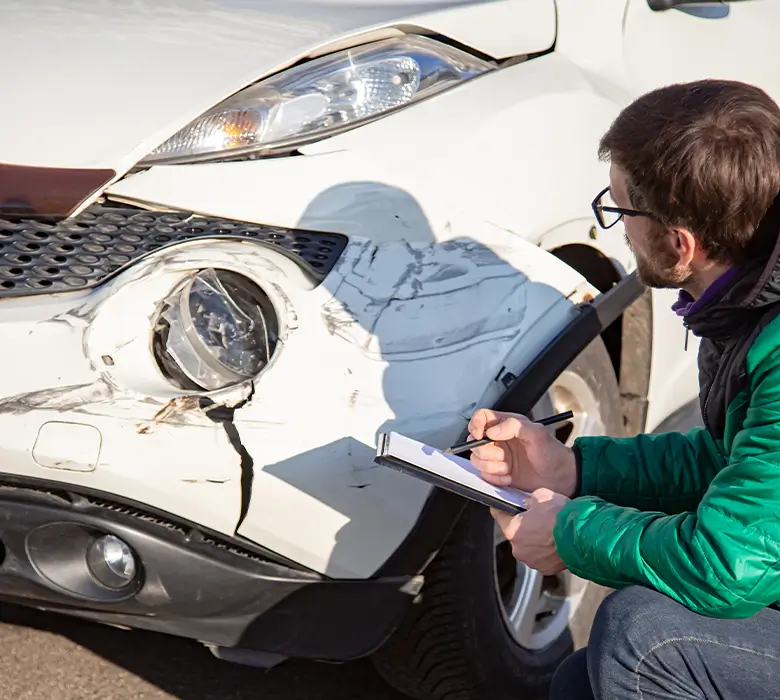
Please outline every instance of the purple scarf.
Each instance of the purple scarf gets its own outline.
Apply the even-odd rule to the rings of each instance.
[[[739,272],[739,268],[731,268],[719,277],[705,289],[704,293],[696,300],[686,291],[680,289],[677,301],[672,305],[672,309],[678,316],[685,317],[695,312],[701,308],[710,300],[727,286],[732,280],[738,276]]]

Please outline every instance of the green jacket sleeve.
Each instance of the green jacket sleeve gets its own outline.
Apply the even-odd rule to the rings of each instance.
[[[780,367],[776,363],[757,380],[751,378],[752,394],[742,429],[735,435],[728,463],[714,478],[695,511],[670,515],[659,512],[644,512],[612,504],[593,496],[571,500],[558,514],[554,534],[559,554],[572,573],[613,588],[633,584],[644,585],[656,589],[701,614],[717,617],[745,618],[780,599],[780,407]]]
[[[677,432],[641,435],[629,438],[592,437],[578,439],[575,444],[581,475],[581,488],[578,495],[594,496],[618,505],[673,514],[695,509],[716,474],[727,465],[725,457],[707,431],[697,427],[684,434]]]

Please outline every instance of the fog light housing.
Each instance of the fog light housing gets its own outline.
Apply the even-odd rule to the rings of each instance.
[[[87,562],[91,573],[97,582],[106,587],[115,590],[119,590],[127,587],[135,580],[138,570],[135,555],[129,546],[120,539],[112,535],[105,535],[94,540],[90,546],[87,556]]]

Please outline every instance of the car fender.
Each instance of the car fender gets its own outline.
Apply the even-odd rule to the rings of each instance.
[[[373,463],[378,435],[393,429],[441,448],[461,438],[472,413],[491,385],[506,390],[503,367],[508,356],[516,368],[528,366],[579,314],[578,301],[598,293],[583,277],[552,255],[497,228],[484,224],[481,231],[453,224],[448,241],[431,243],[379,243],[353,238],[336,268],[307,298],[296,301],[297,330],[286,339],[274,369],[259,377],[251,402],[236,412],[235,424],[253,464],[252,495],[238,534],[316,571],[338,578],[365,578],[376,574],[415,527],[431,492],[428,484]]]

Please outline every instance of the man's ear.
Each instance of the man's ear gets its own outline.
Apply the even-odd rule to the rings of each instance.
[[[680,227],[671,228],[671,235],[672,245],[678,256],[679,263],[687,267],[693,261],[698,262],[705,257],[704,252],[695,237],[690,230]]]

